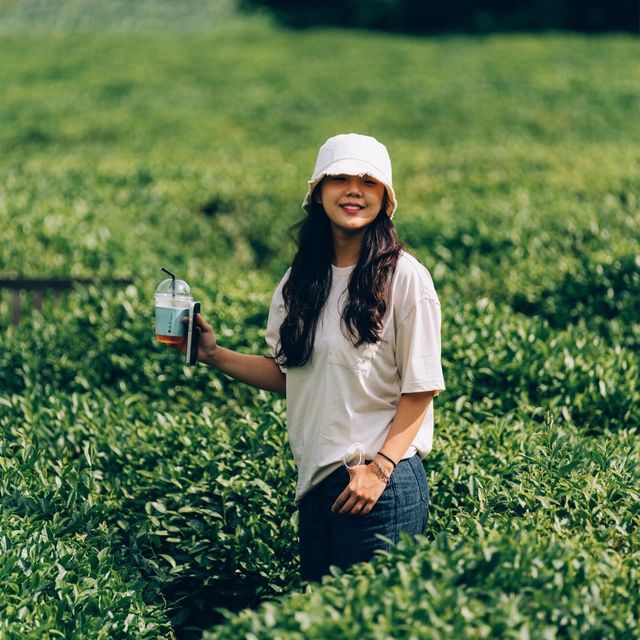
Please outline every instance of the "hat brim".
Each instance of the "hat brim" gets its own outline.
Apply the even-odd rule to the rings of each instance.
[[[392,186],[387,181],[384,175],[373,165],[360,159],[342,159],[332,163],[315,174],[308,182],[308,189],[302,204],[303,209],[308,215],[310,208],[312,195],[315,188],[325,176],[332,175],[355,175],[360,176],[369,175],[384,185],[387,193],[386,214],[392,219],[397,207],[397,203],[395,193]]]

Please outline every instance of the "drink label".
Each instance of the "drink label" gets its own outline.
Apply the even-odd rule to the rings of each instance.
[[[178,308],[155,306],[155,333],[158,335],[181,337],[186,334],[186,324],[181,320],[189,315],[189,308]]]

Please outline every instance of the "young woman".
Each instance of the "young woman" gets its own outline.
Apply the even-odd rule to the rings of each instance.
[[[428,516],[429,490],[421,459],[431,450],[433,429],[432,398],[444,389],[440,358],[440,304],[428,270],[401,248],[392,220],[397,204],[393,188],[391,165],[386,148],[374,138],[353,133],[330,138],[320,149],[303,205],[306,216],[297,226],[298,253],[273,294],[265,336],[271,352],[268,357],[236,353],[218,345],[213,329],[200,315],[196,319],[202,331],[198,359],[239,380],[262,389],[286,393],[289,442],[299,471],[295,501],[299,511],[301,574],[303,580],[319,580],[333,564],[342,568],[371,559],[376,549],[384,549],[398,541],[401,530],[412,536],[423,532]],[[359,442],[364,453],[363,464],[348,467],[343,463],[346,449]]]

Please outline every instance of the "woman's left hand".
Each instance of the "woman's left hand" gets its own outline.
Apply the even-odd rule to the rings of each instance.
[[[332,506],[332,511],[345,514],[348,513],[352,515],[365,515],[369,513],[380,497],[386,487],[385,483],[371,468],[371,464],[348,468],[350,482],[338,497]]]

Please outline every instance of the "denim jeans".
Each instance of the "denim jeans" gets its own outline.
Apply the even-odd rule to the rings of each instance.
[[[371,560],[376,549],[388,549],[391,545],[375,536],[380,533],[394,543],[398,542],[401,530],[412,536],[423,532],[429,516],[429,490],[426,474],[419,456],[415,454],[412,458],[401,460],[391,476],[391,480],[370,512],[365,515],[342,514],[331,512],[331,506],[349,482],[349,474],[345,466],[340,467],[304,496],[299,506],[299,522],[301,578],[307,581],[316,581],[328,573],[331,564],[344,569],[356,563]]]

